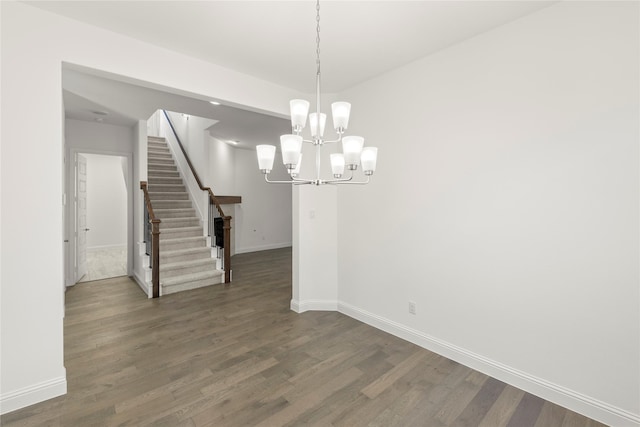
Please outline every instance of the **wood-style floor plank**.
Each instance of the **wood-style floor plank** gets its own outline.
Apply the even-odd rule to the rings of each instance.
[[[164,426],[177,427],[300,426],[420,426],[437,427],[460,426],[504,427],[603,426],[598,423],[336,312],[309,312],[298,315],[289,309],[291,294],[291,248],[234,256],[234,283],[169,295],[150,301],[129,278],[118,278],[78,284],[66,292],[65,360],[69,394],[1,416],[1,426]]]

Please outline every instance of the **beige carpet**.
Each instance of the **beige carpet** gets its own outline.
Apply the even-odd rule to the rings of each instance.
[[[127,275],[127,255],[126,246],[118,247],[91,249],[87,249],[87,274],[81,278],[80,282],[85,282],[102,279]]]

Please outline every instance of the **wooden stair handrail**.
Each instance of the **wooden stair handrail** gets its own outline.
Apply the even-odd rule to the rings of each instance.
[[[225,215],[218,199],[214,194],[211,188],[203,185],[180,139],[166,110],[162,110],[181,150],[194,177],[200,189],[208,192],[210,201],[213,203],[224,222],[223,226],[224,232],[224,261],[225,283],[229,283],[231,280],[230,245],[231,216]]]
[[[159,278],[160,260],[159,249],[160,231],[159,229],[161,221],[160,219],[156,218],[153,210],[151,200],[148,191],[148,183],[145,181],[140,181],[140,188],[143,192],[148,213],[149,213],[149,220],[152,226],[151,257],[152,279],[152,298],[158,298],[159,296],[160,287]]]

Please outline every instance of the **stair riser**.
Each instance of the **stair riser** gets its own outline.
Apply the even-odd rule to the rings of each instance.
[[[191,227],[200,226],[200,222],[198,218],[194,218],[192,219],[186,219],[178,221],[173,221],[169,219],[162,220],[160,224],[160,230],[164,230],[173,228],[182,227]]]
[[[152,154],[159,153],[163,154],[170,153],[170,149],[169,148],[166,144],[162,145],[158,144],[148,144],[148,148],[147,151],[148,155]]]
[[[169,251],[187,249],[206,247],[206,241],[204,237],[200,240],[191,240],[179,242],[175,242],[167,243],[161,240],[160,245],[160,251],[162,257],[162,251]]]
[[[150,186],[153,185],[182,185],[182,179],[178,177],[153,177],[149,179],[148,178],[148,183]]]
[[[160,237],[162,243],[162,239],[173,239],[191,237],[199,237],[203,235],[202,230],[195,230],[175,231],[175,229],[167,229],[162,232],[161,230]]]
[[[158,153],[165,154],[170,153],[170,148],[166,145],[164,146],[153,146],[155,147],[148,146],[147,154],[151,154]]]
[[[180,178],[179,172],[177,171],[155,170],[148,170],[148,180],[152,180],[155,178]]]
[[[153,163],[149,162],[148,165],[148,170],[151,171],[166,171],[177,172],[177,167],[174,165],[170,165]]]
[[[158,200],[152,202],[152,206],[154,210],[157,209],[174,209],[191,208],[192,206],[190,200],[182,200],[184,201],[176,200]]]
[[[188,193],[184,192],[172,192],[168,193],[164,192],[151,192],[150,190],[149,194],[152,202],[156,201],[165,200],[173,200],[177,201],[182,200],[188,200]]]
[[[196,281],[189,282],[168,286],[162,286],[162,295],[168,295],[174,293],[203,287],[210,286],[218,284],[223,283],[223,279],[219,277],[210,278]]]
[[[148,189],[149,192],[179,192],[183,193],[187,191],[186,190],[185,186],[181,185],[161,184],[151,184],[150,182]]]
[[[203,272],[210,271],[215,271],[215,260],[212,258],[210,263],[200,265],[168,269],[163,269],[162,265],[161,263],[160,270],[160,274],[163,279],[185,275],[190,274]]]
[[[181,209],[173,211],[172,210],[158,209],[154,206],[154,212],[157,218],[163,219],[176,218],[180,218],[195,217],[195,209]]]
[[[153,157],[148,157],[148,160],[147,158],[149,164],[159,164],[175,166],[175,161],[171,158],[160,158],[155,156]]]
[[[211,251],[206,248],[200,251],[193,253],[181,254],[177,255],[163,256],[161,251],[160,259],[161,263],[173,263],[186,261],[190,261],[200,259],[204,259],[211,258]],[[215,261],[213,258],[212,262],[215,266]]]
[[[148,148],[150,149],[163,148],[167,148],[168,146],[166,141],[162,141],[148,140]]]
[[[169,162],[174,163],[174,159],[171,155],[167,153],[168,154],[149,154],[147,158],[147,163],[158,163]]]
[[[155,159],[164,160],[170,159],[173,160],[173,157],[169,151],[165,151],[148,151],[147,154],[147,163],[149,162],[153,163]]]

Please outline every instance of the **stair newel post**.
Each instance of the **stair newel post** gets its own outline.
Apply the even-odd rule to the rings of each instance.
[[[140,189],[143,191],[145,212],[144,218],[145,226],[145,242],[146,254],[151,256],[150,262],[152,271],[152,297],[155,298],[159,297],[160,289],[159,271],[160,267],[160,226],[161,220],[156,218],[152,206],[150,197],[148,191],[148,183],[144,181],[140,181]],[[149,228],[151,228],[151,232],[149,234]],[[151,250],[149,252],[149,246]]]
[[[231,216],[223,216],[224,242],[224,265],[225,279],[225,283],[231,283],[231,257],[230,253],[231,239]]]
[[[151,220],[152,226],[152,288],[153,298],[158,298],[160,290],[160,229],[160,220],[158,219]]]

